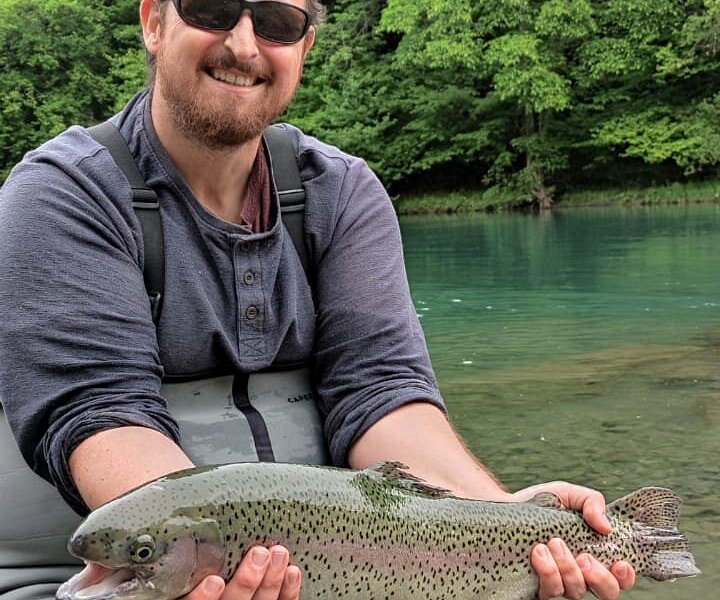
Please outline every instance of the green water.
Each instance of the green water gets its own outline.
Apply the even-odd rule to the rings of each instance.
[[[544,215],[492,215],[402,218],[408,274],[416,307],[423,325],[439,381],[454,422],[474,452],[513,490],[540,481],[566,479],[601,490],[609,500],[647,484],[673,487],[685,500],[681,525],[690,538],[703,576],[670,583],[642,581],[624,597],[633,600],[705,600],[720,596],[720,205],[645,208],[575,209]]]

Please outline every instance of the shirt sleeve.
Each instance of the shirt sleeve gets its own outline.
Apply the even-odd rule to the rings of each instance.
[[[83,440],[100,430],[126,425],[153,427],[177,441],[178,432],[159,393],[162,373],[156,337],[142,275],[142,244],[132,207],[129,185],[108,154],[78,127],[29,155],[13,172],[0,192],[0,362],[0,399],[23,456],[33,470],[54,484],[71,506],[80,512],[87,510],[70,476],[67,460],[73,449]]]
[[[393,206],[381,183],[362,160],[334,158],[331,170],[342,174],[334,185],[325,180],[315,189],[316,180],[308,183],[308,197],[314,196],[310,209],[309,219],[325,226],[310,233],[317,267],[315,283],[318,307],[315,358],[321,407],[326,415],[325,427],[333,463],[347,466],[347,454],[353,442],[378,420],[400,406],[415,401],[430,402],[445,410],[432,368],[422,329],[411,297],[405,269],[399,226]]]

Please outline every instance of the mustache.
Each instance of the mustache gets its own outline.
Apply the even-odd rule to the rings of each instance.
[[[231,52],[228,51],[214,55],[207,58],[204,65],[205,69],[217,68],[231,70],[236,70],[253,77],[268,81],[271,79],[271,74],[268,69],[264,68],[256,62],[252,61],[244,61],[238,60]]]

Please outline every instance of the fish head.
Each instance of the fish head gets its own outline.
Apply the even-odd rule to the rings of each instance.
[[[177,516],[162,520],[151,526],[130,530],[112,526],[107,523],[95,523],[91,515],[74,533],[68,544],[69,553],[86,561],[87,567],[61,586],[57,594],[58,600],[169,600],[180,597],[190,591],[206,576],[221,573],[225,563],[225,549],[217,521],[203,517]]]

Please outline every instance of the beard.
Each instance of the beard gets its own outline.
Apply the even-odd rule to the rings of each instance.
[[[166,57],[161,47],[157,55],[157,74],[156,85],[168,107],[175,126],[186,138],[207,149],[219,151],[232,149],[258,138],[267,126],[273,123],[287,108],[294,95],[295,89],[283,96],[277,88],[273,88],[271,76],[252,64],[241,64],[228,52],[209,57],[202,70],[210,77],[208,70],[212,67],[229,69],[234,68],[263,81],[267,91],[265,100],[258,102],[245,102],[241,109],[239,100],[231,94],[215,94],[211,97],[201,91],[199,78],[176,66],[171,57]]]

